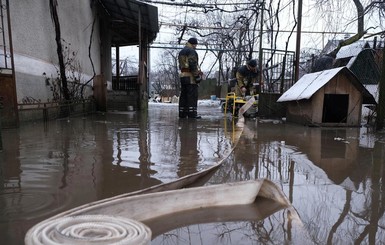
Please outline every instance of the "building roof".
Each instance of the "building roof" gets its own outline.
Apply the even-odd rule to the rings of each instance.
[[[335,50],[338,47],[339,43],[343,41],[344,40],[339,40],[331,39],[333,40],[328,40],[328,41],[322,51],[321,54],[328,54]]]
[[[366,84],[368,85],[364,85],[366,89],[370,92],[375,99],[378,104],[379,98],[379,86],[376,84]]]
[[[356,76],[360,81],[363,85],[370,84],[378,84],[380,79],[381,73],[381,71],[375,59],[375,52],[373,49],[367,48],[359,52],[357,56],[355,56],[351,57],[349,61],[346,65],[346,67],[350,69]]]
[[[141,41],[139,33],[140,29],[147,34],[149,44],[154,41],[159,31],[158,18],[158,11],[157,7],[134,0],[99,0],[106,13],[110,17],[112,37],[112,46],[124,46],[137,45]]]
[[[324,70],[319,72],[307,74],[302,77],[289,89],[284,93],[282,95],[277,101],[278,102],[298,101],[299,100],[309,99],[320,89],[324,86],[330,81],[338,74],[342,72],[349,77],[349,79],[358,90],[362,93],[364,98],[363,101],[364,104],[376,104],[375,100],[366,88],[361,84],[357,78],[348,68],[344,67],[333,68],[335,69]]]
[[[351,57],[356,56],[365,48],[369,48],[369,43],[363,40],[359,40],[349,45],[343,46],[338,52],[336,56],[336,59],[340,59],[347,58]]]

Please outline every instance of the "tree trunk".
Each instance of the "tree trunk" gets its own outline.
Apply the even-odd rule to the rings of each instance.
[[[357,32],[361,37],[364,33],[364,8],[360,0],[353,0],[354,3],[356,7],[357,11],[357,26]]]
[[[58,6],[57,0],[50,0],[49,5],[50,3],[50,7],[51,17],[54,23],[55,29],[55,38],[57,46],[57,51],[59,63],[59,68],[61,81],[61,85],[63,93],[64,99],[68,101],[70,98],[67,82],[67,77],[66,79],[64,60],[63,53],[61,41],[61,35],[60,24],[57,11],[57,4]]]

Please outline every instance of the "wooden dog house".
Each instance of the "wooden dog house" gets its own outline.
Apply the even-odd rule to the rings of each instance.
[[[339,67],[314,73],[306,74],[299,80],[276,101],[279,102],[287,102],[286,121],[307,125],[320,126],[360,126],[361,122],[362,104],[376,104],[374,97],[369,92],[361,83],[355,75],[347,67]]]

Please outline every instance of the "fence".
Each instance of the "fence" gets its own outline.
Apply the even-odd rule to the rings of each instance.
[[[72,116],[78,116],[85,115],[89,113],[95,112],[95,102],[91,98],[86,100],[80,100],[63,103],[57,102],[32,103],[24,104],[18,104],[19,119],[22,123],[22,121],[31,121],[42,120],[46,121],[54,119]]]
[[[139,91],[138,76],[134,75],[136,76],[120,76],[119,79],[115,76],[113,76],[112,81],[112,89],[118,91]]]
[[[266,93],[277,93],[281,94],[290,88],[294,83],[294,75],[295,71],[294,66],[294,62],[295,52],[291,51],[275,50],[267,49],[263,49],[262,61],[263,69],[263,85],[261,88],[261,92]]]

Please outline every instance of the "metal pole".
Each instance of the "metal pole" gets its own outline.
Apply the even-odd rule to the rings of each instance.
[[[262,2],[260,25],[260,29],[259,52],[259,65],[258,63],[259,71],[259,91],[260,95],[262,93],[263,83],[263,66],[262,62],[263,56],[263,44],[262,46],[263,38],[263,22],[264,18],[263,15],[265,7],[265,1]]]
[[[5,36],[5,33],[3,32],[3,44],[4,56],[4,60],[5,68],[8,68],[7,59],[7,48]],[[4,32],[5,29],[6,31],[4,24],[4,20],[3,16],[4,18],[3,8],[3,4],[2,0],[0,0],[0,9],[1,23],[1,27]],[[7,3],[7,7],[8,9],[8,5]]]
[[[297,32],[296,45],[296,49],[295,68],[295,82],[297,82],[299,78],[299,71],[300,55],[301,37],[301,32],[302,14],[302,0],[299,0],[298,3],[298,17]]]
[[[115,60],[116,64],[116,80],[117,84],[119,84],[120,76],[120,46],[118,45],[116,45],[116,56]]]

